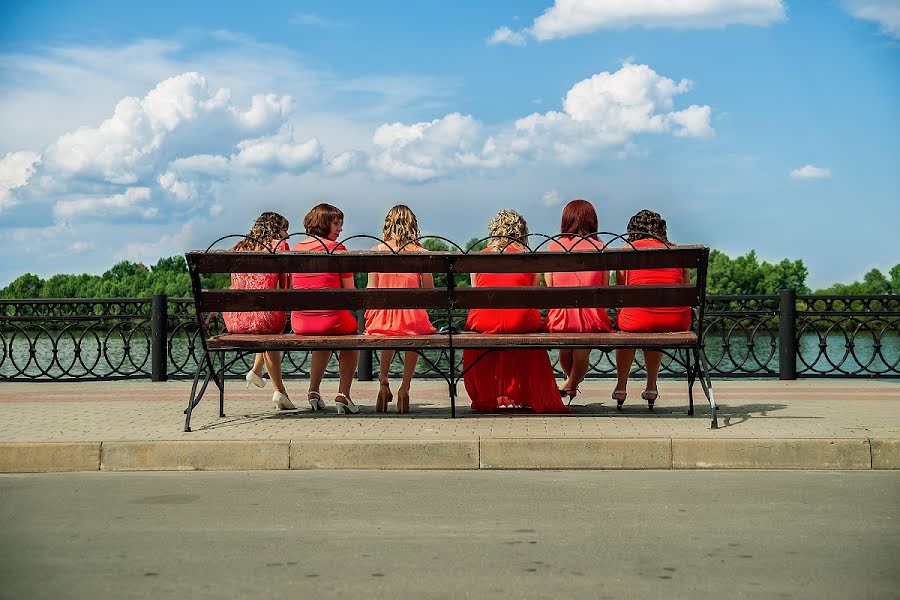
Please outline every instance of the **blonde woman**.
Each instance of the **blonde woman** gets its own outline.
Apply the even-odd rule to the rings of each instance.
[[[276,212],[264,212],[256,220],[248,235],[231,249],[239,252],[286,251],[290,249],[286,240],[289,224],[286,218]],[[265,387],[267,381],[261,377],[264,364],[275,390],[272,401],[278,410],[290,410],[295,408],[288,396],[283,383],[281,371],[281,353],[276,350],[256,354],[254,365],[246,375],[247,387],[251,385],[261,388]],[[249,333],[268,334],[281,333],[285,330],[286,316],[284,311],[258,311],[254,312],[226,312],[222,315],[229,333]],[[289,287],[288,275],[284,273],[234,273],[231,277],[231,289],[271,289]]]
[[[365,331],[366,335],[422,335],[436,332],[424,309],[375,309],[366,311],[365,316],[366,324]],[[389,210],[385,219],[382,235],[384,242],[373,247],[372,251],[385,252],[412,252],[425,251],[418,243],[420,235],[416,217],[410,208],[404,205],[396,205]],[[434,288],[432,273],[369,273],[367,288]],[[397,413],[409,413],[410,396],[409,392],[419,355],[414,351],[405,351],[403,377],[397,396]],[[376,412],[386,412],[393,397],[389,383],[389,368],[395,354],[395,350],[382,350],[380,357],[380,386],[376,402]]]
[[[561,400],[548,354],[545,350],[521,349],[497,351],[467,350],[463,353],[464,383],[474,411],[491,412],[503,408],[529,408],[538,413],[561,413],[570,412]],[[542,327],[541,315],[537,309],[499,309],[477,308],[469,311],[465,329],[483,333],[523,333],[540,331]],[[491,237],[485,252],[520,252],[526,250],[524,243],[528,235],[526,220],[518,213],[511,210],[502,210],[489,222],[488,231]],[[472,273],[473,287],[520,287],[539,286],[540,273]]]

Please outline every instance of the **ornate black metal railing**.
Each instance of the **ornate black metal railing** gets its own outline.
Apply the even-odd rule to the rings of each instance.
[[[0,381],[23,381],[192,378],[201,352],[192,300],[156,296],[149,299],[73,300],[69,299],[0,301]],[[900,378],[900,296],[796,296],[789,290],[776,296],[708,296],[704,323],[705,347],[715,378],[755,377],[863,377]],[[282,367],[287,377],[308,377],[309,355],[305,352],[286,353]],[[615,376],[615,358],[596,350],[592,355],[588,378]],[[378,353],[364,353],[360,363],[360,379],[369,379],[378,368]],[[252,364],[252,356],[244,356],[231,365],[228,375],[243,376]],[[682,365],[671,358],[663,360],[662,376],[682,375]],[[400,372],[403,353],[397,353],[391,372]],[[435,376],[420,360],[421,377]],[[447,357],[435,356],[433,361],[444,363]],[[454,320],[464,321],[464,312],[454,316]]]

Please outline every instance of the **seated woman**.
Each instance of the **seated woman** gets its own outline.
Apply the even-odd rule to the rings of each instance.
[[[372,309],[365,312],[365,334],[370,335],[421,335],[435,332],[426,311],[422,309]],[[420,252],[425,250],[417,243],[420,234],[415,214],[406,205],[396,205],[390,209],[385,219],[382,235],[385,243],[376,245],[372,250],[381,252],[400,251]],[[372,288],[434,288],[432,273],[369,273],[367,287]],[[419,356],[415,351],[406,351],[404,355],[404,368],[402,382],[398,390],[397,413],[408,413],[410,400],[409,390]],[[380,386],[376,401],[376,412],[387,412],[387,406],[392,399],[388,376],[391,363],[395,354],[395,350],[382,350],[380,356]]]
[[[281,251],[290,250],[286,238],[289,224],[286,218],[276,212],[264,212],[256,220],[248,235],[231,249],[236,252]],[[279,334],[283,332],[286,324],[286,316],[284,311],[257,311],[253,312],[224,312],[223,317],[227,330],[231,333]],[[260,388],[264,387],[267,381],[262,378],[262,371],[264,363],[275,389],[272,400],[278,410],[288,410],[296,408],[289,398],[283,383],[281,369],[281,352],[269,351],[256,354],[254,364],[245,377],[248,387],[252,384]],[[288,276],[284,273],[232,273],[231,278],[231,289],[267,289],[286,288],[288,284]]]
[[[516,349],[497,351],[466,349],[463,354],[464,382],[473,410],[487,413],[506,407],[512,408],[527,407],[538,413],[564,413],[569,411],[561,400],[548,354],[545,350],[529,349]],[[538,309],[498,309],[478,308],[469,311],[465,329],[483,333],[524,333],[538,331],[543,327]],[[489,222],[488,229],[491,238],[484,252],[519,252],[525,249],[520,242],[529,235],[524,217],[511,210],[502,210]],[[526,287],[539,285],[540,275],[536,273],[472,273],[472,286],[477,287]]]
[[[689,330],[691,323],[691,307],[625,307],[618,312],[617,325],[619,330],[629,332],[664,332]],[[627,229],[629,243],[625,246],[637,249],[667,247],[674,246],[668,241],[666,222],[658,213],[642,209],[630,219]],[[645,285],[690,283],[689,269],[673,268],[617,271],[616,285]],[[643,350],[647,380],[645,388],[640,397],[648,402],[648,407],[651,411],[658,396],[657,378],[662,358],[661,351]],[[627,396],[626,386],[635,353],[635,349],[620,349],[616,351],[617,384],[612,396],[620,410]]]
[[[563,209],[560,228],[561,238],[548,243],[548,251],[562,252],[569,251],[600,251],[604,246],[597,238],[598,224],[597,212],[588,200],[578,199],[570,202]],[[553,308],[548,311],[546,329],[551,332],[610,332],[612,328],[611,322],[604,308],[590,307],[586,308]],[[570,402],[578,394],[578,387],[587,373],[591,349],[560,349],[559,362],[567,378],[559,390],[561,396],[567,396]],[[547,287],[607,286],[609,282],[609,271],[587,271],[583,272],[555,272],[545,273],[545,283]]]
[[[344,216],[341,210],[329,204],[322,203],[312,208],[304,218],[304,229],[310,237],[297,243],[292,250],[309,252],[324,251],[333,252],[347,249],[336,241],[342,230]],[[307,335],[348,335],[357,333],[357,322],[348,310],[309,310],[291,312],[292,331],[296,334]],[[360,410],[350,399],[350,390],[358,360],[358,351],[346,349],[339,352],[339,388],[335,398],[335,406],[339,415],[345,412],[356,413]],[[294,289],[354,288],[353,273],[292,273],[291,284]],[[313,351],[311,363],[308,401],[313,411],[324,409],[325,405],[319,390],[324,373],[331,356],[331,351]]]

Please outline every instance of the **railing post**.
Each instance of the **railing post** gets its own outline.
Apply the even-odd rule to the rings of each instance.
[[[796,292],[792,288],[779,291],[779,380],[793,380],[797,379],[796,364],[797,347],[796,334]]]
[[[167,381],[167,296],[163,294],[152,295],[151,304],[151,381],[157,382],[162,381]]]
[[[373,350],[363,349],[360,353],[357,370],[357,381],[372,381],[373,365]],[[365,310],[357,310],[358,332],[363,333],[365,329]]]

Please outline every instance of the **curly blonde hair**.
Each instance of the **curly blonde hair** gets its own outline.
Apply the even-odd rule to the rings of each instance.
[[[523,246],[528,235],[528,229],[526,221],[522,215],[513,210],[504,209],[499,211],[494,218],[492,218],[488,225],[488,232],[491,237],[488,242],[488,247],[496,251],[501,251],[510,245],[519,246]]]
[[[421,236],[416,217],[412,210],[407,205],[399,204],[392,207],[388,212],[385,218],[383,229],[383,238],[385,242],[392,241],[397,245],[398,249],[406,249],[419,239]]]
[[[247,237],[239,241],[232,249],[234,251],[249,251],[274,250],[268,247],[273,241],[282,239],[281,230],[288,230],[289,224],[287,219],[279,213],[273,212],[263,212],[256,220]]]
[[[667,226],[666,222],[659,213],[644,209],[634,215],[629,221],[627,228],[628,240],[632,242],[646,238],[656,238],[664,242],[668,243],[667,234]]]

